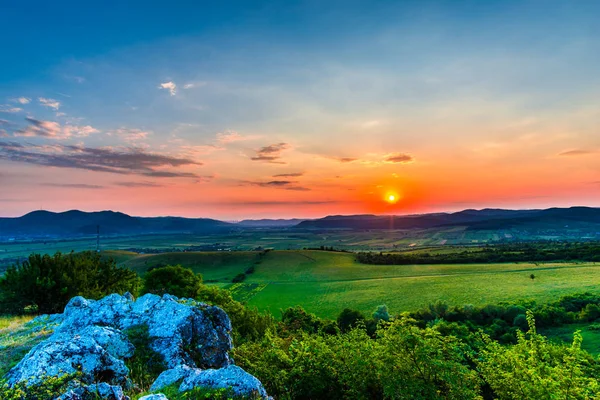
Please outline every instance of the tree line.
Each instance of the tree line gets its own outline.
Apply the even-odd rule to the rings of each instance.
[[[363,264],[386,265],[435,264],[497,263],[516,262],[544,262],[579,261],[596,262],[600,261],[600,243],[555,243],[551,244],[508,244],[478,247],[467,250],[451,252],[429,252],[425,251],[397,253],[369,252],[362,252],[356,253],[356,260]]]

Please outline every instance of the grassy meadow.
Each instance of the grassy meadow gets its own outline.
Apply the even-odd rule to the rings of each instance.
[[[531,299],[541,302],[552,301],[563,295],[588,291],[600,293],[600,264],[588,263],[562,263],[532,264],[524,263],[449,265],[371,265],[360,264],[355,261],[353,254],[322,251],[270,251],[261,257],[259,252],[210,252],[170,253],[149,255],[121,252],[105,252],[113,256],[122,264],[142,274],[154,265],[179,264],[201,274],[207,282],[231,289],[234,296],[261,310],[267,310],[278,316],[279,310],[292,306],[299,305],[321,317],[335,318],[344,307],[355,308],[369,315],[379,304],[386,304],[393,313],[418,309],[441,299],[452,305],[472,304],[477,305],[523,299]],[[233,284],[231,280],[238,274],[244,272],[254,265],[254,273],[247,275],[245,282]],[[529,278],[532,273],[536,279]]]

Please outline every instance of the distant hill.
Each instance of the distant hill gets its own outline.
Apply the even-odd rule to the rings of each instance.
[[[306,219],[263,219],[253,220],[250,219],[246,220],[242,220],[235,225],[242,227],[263,228],[279,228],[292,227],[297,225],[302,222],[306,221]]]
[[[500,209],[466,210],[454,213],[444,213],[398,216],[355,215],[343,216],[330,216],[319,219],[301,222],[295,227],[303,229],[417,229],[451,226],[465,226],[469,229],[476,230],[488,230],[522,228],[533,228],[540,229],[561,228],[574,225],[584,227],[591,227],[597,225],[600,230],[600,208],[580,207],[572,207],[570,208],[553,208],[542,210],[504,210]]]
[[[212,219],[198,218],[198,219],[174,217],[155,217],[151,218],[139,217],[134,217],[118,212],[111,211],[91,212],[84,212],[76,210],[59,213],[45,211],[35,211],[18,218],[0,218],[0,236],[44,236],[48,235],[67,236],[87,235],[96,233],[98,225],[100,227],[102,234],[132,234],[151,233],[216,232],[231,229],[232,224]]]

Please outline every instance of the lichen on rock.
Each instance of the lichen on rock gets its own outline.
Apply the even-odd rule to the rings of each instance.
[[[104,399],[123,400],[127,398],[122,392],[132,388],[130,373],[125,361],[134,354],[135,348],[126,335],[128,329],[142,325],[147,327],[149,347],[162,357],[166,370],[161,373],[152,386],[153,391],[181,381],[180,392],[199,387],[210,389],[231,388],[236,395],[266,398],[266,393],[259,380],[234,365],[229,353],[232,347],[230,319],[222,309],[189,299],[180,299],[169,295],[159,296],[147,294],[134,301],[133,296],[113,294],[97,301],[75,296],[66,306],[63,314],[38,317],[34,322],[36,327],[50,322],[54,330],[52,335],[32,349],[5,377],[9,385],[38,383],[41,376],[61,376],[67,374],[77,374],[78,378],[67,392],[56,398],[63,400],[86,399],[86,393],[94,392]]]

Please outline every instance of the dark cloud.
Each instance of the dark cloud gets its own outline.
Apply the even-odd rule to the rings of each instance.
[[[274,178],[281,177],[300,177],[304,175],[304,173],[303,172],[300,172],[296,173],[285,173],[281,174],[273,175]]]
[[[294,185],[298,182],[293,181],[281,180],[276,180],[274,181],[261,182],[259,181],[242,181],[241,184],[243,185],[247,185],[263,187],[268,187],[279,188],[287,190],[300,191],[309,191],[311,189]]]
[[[387,156],[384,161],[390,163],[409,163],[415,160],[414,159],[411,155],[410,155],[402,153],[395,153]]]
[[[37,165],[64,168],[69,168],[128,175],[133,174],[152,177],[197,177],[195,173],[163,170],[164,167],[177,167],[202,164],[190,159],[146,152],[145,150],[137,148],[128,148],[124,150],[109,148],[94,148],[70,145],[57,145],[50,148],[33,145],[24,145],[14,142],[0,142],[0,159]]]
[[[251,160],[271,163],[282,164],[286,163],[282,161],[279,161],[281,157],[281,152],[292,147],[286,143],[279,143],[263,147],[255,151],[257,156],[251,157]]]
[[[347,157],[343,157],[341,158],[337,158],[336,160],[343,163],[348,163],[353,162],[359,160],[356,158]]]
[[[114,185],[124,187],[138,188],[143,187],[163,187],[164,185],[158,183],[146,181],[142,181],[144,182],[115,182]]]
[[[576,149],[575,150],[571,150],[562,152],[557,155],[561,156],[576,156],[593,154],[594,153],[593,151]]]
[[[84,189],[101,189],[105,186],[86,184],[80,184],[58,183],[44,183],[46,184],[42,184],[42,186],[53,187],[67,188]]]

